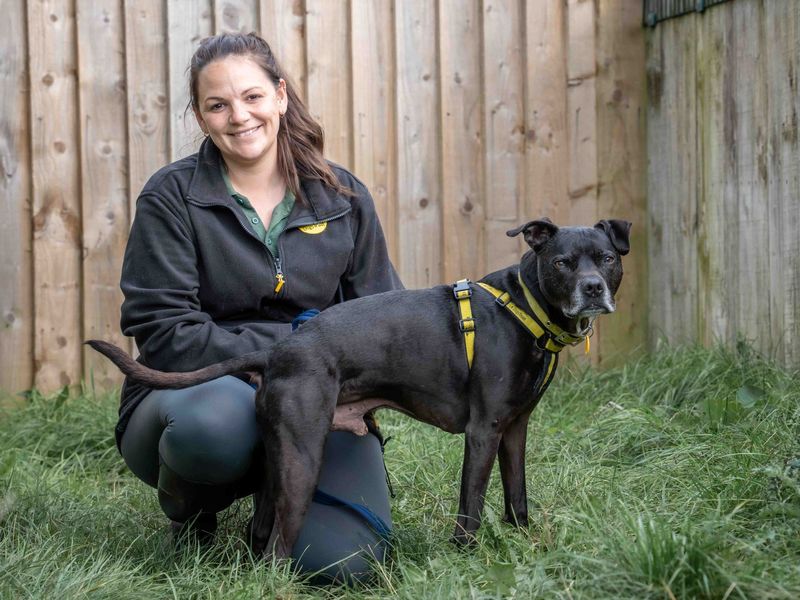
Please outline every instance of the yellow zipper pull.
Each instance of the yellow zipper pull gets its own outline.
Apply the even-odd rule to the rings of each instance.
[[[275,258],[276,276],[277,283],[274,289],[274,293],[279,293],[284,285],[285,281],[284,275],[282,271],[280,258]]]

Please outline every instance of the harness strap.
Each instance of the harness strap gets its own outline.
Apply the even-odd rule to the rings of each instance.
[[[459,327],[464,336],[466,356],[468,367],[471,370],[474,356],[475,334],[475,320],[472,313],[470,299],[472,295],[472,291],[469,279],[463,279],[457,281],[453,286],[453,293],[458,302],[459,310],[460,314]]]
[[[482,282],[476,282],[479,286],[491,294],[499,305],[505,308],[514,315],[531,334],[535,337],[540,348],[556,353],[560,352],[566,345],[556,341],[542,325],[523,310],[510,301],[510,293],[502,291],[487,284]]]
[[[565,342],[565,345],[574,345],[584,340],[582,336],[576,336],[564,330],[555,323],[551,321],[544,310],[534,297],[532,293],[523,281],[520,273],[518,271],[518,280],[523,290],[526,300],[540,324],[552,334],[558,342]]]

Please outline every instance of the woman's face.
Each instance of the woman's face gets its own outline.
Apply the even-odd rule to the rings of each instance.
[[[209,135],[222,154],[228,167],[247,167],[277,164],[277,136],[280,125],[280,115],[285,112],[287,100],[285,83],[282,79],[277,88],[258,64],[249,57],[232,55],[210,63],[198,74],[196,118],[203,132]]]

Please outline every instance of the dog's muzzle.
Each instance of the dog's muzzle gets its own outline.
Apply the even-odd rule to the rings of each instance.
[[[569,318],[592,318],[602,314],[613,313],[616,309],[615,302],[603,278],[596,275],[581,278],[572,295],[570,305],[564,308],[563,313]]]

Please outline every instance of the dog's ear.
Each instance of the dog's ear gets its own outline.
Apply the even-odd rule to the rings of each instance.
[[[629,236],[632,223],[622,220],[613,220],[602,220],[593,227],[603,230],[607,234],[616,250],[623,256],[630,251]]]
[[[526,242],[537,254],[544,246],[558,231],[558,227],[549,219],[545,217],[541,219],[529,222],[515,229],[510,230],[506,232],[507,236],[513,237],[522,232]]]

